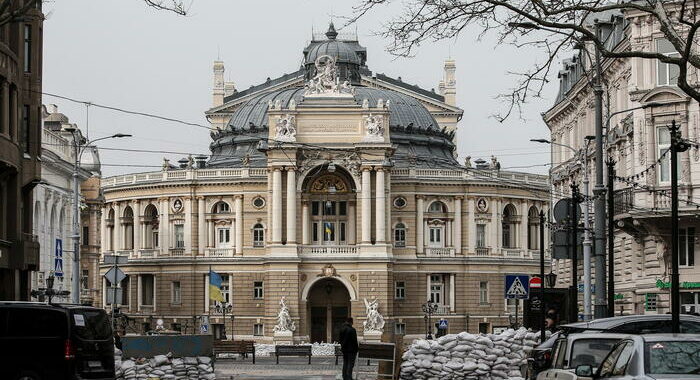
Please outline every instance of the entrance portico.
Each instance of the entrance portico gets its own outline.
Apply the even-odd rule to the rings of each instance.
[[[308,293],[304,294],[307,307],[309,337],[311,342],[337,342],[340,330],[344,322],[351,313],[351,296],[345,284],[336,278],[330,277],[317,279],[308,289]]]

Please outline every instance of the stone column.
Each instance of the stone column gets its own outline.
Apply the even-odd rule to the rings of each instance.
[[[456,273],[452,273],[448,275],[450,280],[449,289],[449,299],[450,311],[453,312],[455,311],[455,299],[456,301],[455,293],[456,285],[455,287]]]
[[[203,256],[205,251],[206,245],[207,235],[205,205],[205,198],[202,196],[197,197],[198,209],[198,254]]]
[[[521,204],[521,215],[519,228],[520,236],[519,240],[520,240],[516,246],[518,246],[522,249],[525,254],[527,254],[528,246],[528,224],[529,220],[528,209],[528,205],[527,201],[523,200]]]
[[[243,244],[244,240],[243,233],[243,195],[236,195],[234,200],[235,216],[235,255],[242,255],[243,251]],[[234,287],[230,287],[230,291],[232,291]]]
[[[169,225],[170,227],[169,214],[169,202],[168,198],[161,199],[161,214],[162,216],[159,225],[159,237],[161,244],[161,251],[167,254],[169,250],[170,246],[170,232]]]
[[[102,303],[103,307],[106,307],[107,303],[107,299],[108,283],[107,279],[104,277],[102,277]]]
[[[184,200],[184,238],[185,254],[189,256],[192,252],[192,201],[191,197],[186,197]]]
[[[377,244],[383,244],[386,240],[386,220],[385,213],[386,207],[385,200],[385,173],[383,168],[380,167],[376,169],[376,207],[375,214],[376,229],[375,231]]]
[[[208,227],[208,239],[209,243],[208,246],[212,248],[216,247],[216,237],[215,224],[213,220],[209,220],[207,223]]]
[[[429,273],[427,273],[426,278],[426,300],[430,300],[431,292],[431,274]],[[429,327],[432,329],[432,328],[430,325]]]
[[[445,242],[445,247],[453,247],[453,221],[451,220],[447,220],[446,223],[445,228],[445,234],[444,238]]]
[[[142,247],[142,240],[141,217],[141,209],[139,200],[135,200],[133,207],[133,232],[134,236],[133,247],[134,253],[138,253],[138,252]]]
[[[421,255],[424,251],[424,223],[423,219],[424,209],[424,197],[418,194],[416,202],[416,224],[415,228],[416,240],[416,253]]]
[[[137,289],[137,311],[139,312],[141,311],[142,301],[142,289],[141,278],[141,274],[138,274],[137,277],[137,285],[136,283]]]
[[[356,203],[353,201],[348,201],[348,231],[347,242],[351,245],[356,244]]]
[[[152,307],[153,312],[156,312],[157,308],[157,276],[154,272],[154,274],[152,274],[153,280],[153,309]]]
[[[271,221],[272,227],[272,243],[277,244],[281,243],[282,233],[282,183],[281,172],[280,168],[273,168],[272,177],[273,188],[272,191],[272,217]]]
[[[102,213],[100,219],[100,231],[101,241],[100,239],[101,249],[100,249],[102,252],[106,252],[109,248],[107,244],[107,228],[106,219],[108,215],[108,209],[105,205],[102,208]]]
[[[475,204],[475,198],[469,198],[467,204],[468,202],[468,207],[467,211],[468,215],[468,234],[467,249],[467,253],[474,253],[476,245],[476,229]]]
[[[361,191],[362,203],[362,244],[369,244],[371,241],[371,174],[369,168],[362,168],[362,187]]]
[[[210,297],[209,290],[209,284],[210,278],[209,280],[209,275],[207,272],[204,277],[204,313],[208,313],[210,304],[209,297]],[[231,292],[232,288],[230,288]]]
[[[491,200],[491,211],[492,215],[490,225],[491,223],[491,240],[490,244],[493,249],[493,254],[500,254],[501,241],[501,237],[499,233],[500,229],[501,222],[501,218],[500,201],[495,199]]]
[[[309,201],[303,201],[302,204],[302,244],[306,245],[310,244],[310,224],[309,205]]]
[[[453,233],[454,239],[455,254],[461,254],[462,250],[462,201],[463,197],[457,196],[454,200],[454,235]]]
[[[297,224],[296,211],[296,179],[295,170],[292,166],[287,169],[287,202],[286,223],[287,221],[286,230],[286,240],[287,244],[296,244],[296,228]]]
[[[122,215],[122,211],[120,202],[115,202],[114,205],[115,210],[114,227],[114,236],[113,247],[114,251],[122,250],[124,246],[124,235],[122,227],[121,219]]]

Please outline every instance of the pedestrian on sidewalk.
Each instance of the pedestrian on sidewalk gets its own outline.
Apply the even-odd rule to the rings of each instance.
[[[357,330],[352,326],[353,322],[353,318],[349,317],[344,324],[340,332],[339,339],[343,356],[343,368],[342,372],[343,380],[352,380],[352,375],[358,350]]]

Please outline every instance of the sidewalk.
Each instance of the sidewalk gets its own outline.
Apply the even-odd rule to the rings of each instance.
[[[232,379],[237,380],[274,380],[278,379],[283,380],[299,380],[303,379],[314,380],[333,380],[340,377],[342,369],[342,358],[339,358],[338,365],[335,365],[335,357],[312,357],[311,365],[308,364],[308,359],[304,357],[281,357],[279,365],[275,364],[275,356],[271,357],[260,357],[256,358],[256,364],[252,364],[252,358],[244,359],[217,359],[215,363],[215,372],[218,380],[228,380]]]

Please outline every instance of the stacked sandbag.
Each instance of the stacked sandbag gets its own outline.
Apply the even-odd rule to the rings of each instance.
[[[335,352],[335,348],[336,344],[330,343],[311,343],[312,349],[312,356],[333,356]],[[275,351],[275,344],[270,344],[256,343],[255,346],[256,357],[262,357],[273,356]]]
[[[115,350],[115,374],[117,380],[137,380],[141,379],[160,380],[195,380],[200,379],[215,380],[216,378],[211,358],[206,356],[194,357],[173,358],[171,354],[163,355],[157,355],[152,358],[130,358],[123,361],[120,350]]]
[[[538,344],[540,336],[538,332],[531,332],[523,328],[517,330],[510,329],[498,334],[472,334],[465,332],[447,335],[434,340],[419,339],[413,342],[403,355],[403,362],[401,366],[401,379],[489,379],[498,380],[503,379],[522,380],[521,365],[525,363],[528,353]]]

